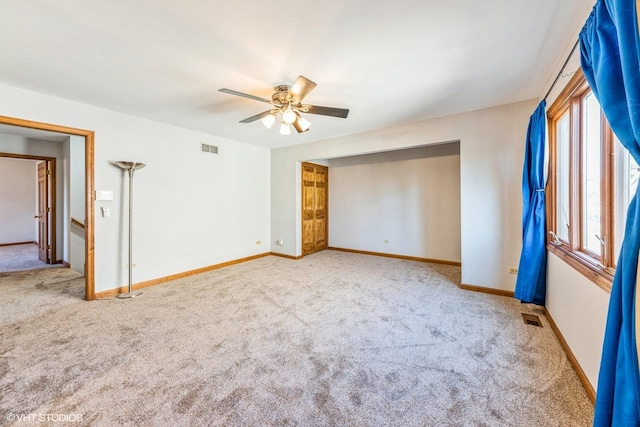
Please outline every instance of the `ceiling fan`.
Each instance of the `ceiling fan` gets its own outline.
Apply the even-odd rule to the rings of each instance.
[[[276,92],[272,95],[271,100],[225,88],[219,89],[220,92],[243,97],[271,104],[273,108],[240,121],[240,123],[250,123],[260,119],[267,128],[271,128],[279,114],[281,118],[280,134],[290,135],[290,126],[294,127],[299,134],[308,131],[311,123],[303,117],[300,113],[305,113],[329,116],[333,117],[346,118],[349,112],[348,109],[301,104],[304,97],[316,87],[316,83],[308,79],[303,76],[299,76],[292,86],[284,84],[275,87]]]

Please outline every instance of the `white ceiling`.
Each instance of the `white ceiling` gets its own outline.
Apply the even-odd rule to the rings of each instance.
[[[305,1],[213,0],[33,0],[3,2],[0,17],[0,82],[269,148],[308,142],[540,97],[574,32],[577,12],[593,0],[398,0],[392,1],[346,0]],[[242,125],[238,121],[268,109],[267,104],[218,92],[224,87],[270,99],[275,84],[291,84],[301,74],[319,84],[306,98],[305,103],[351,109],[348,119],[306,115],[313,124],[309,133],[280,136],[276,125],[268,131],[259,121]]]

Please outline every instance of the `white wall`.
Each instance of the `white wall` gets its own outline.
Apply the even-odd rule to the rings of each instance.
[[[64,198],[65,190],[64,185],[65,181],[64,176],[64,171],[65,155],[62,142],[57,142],[37,139],[14,135],[0,133],[0,152],[36,156],[56,158],[56,233],[57,237],[56,246],[56,256],[57,260],[62,260],[65,252],[65,240],[62,236],[64,235],[64,217],[65,209]]]
[[[329,160],[329,245],[335,247],[460,262],[460,159],[458,142],[410,149]]]
[[[285,241],[283,246],[273,246],[273,250],[286,255],[297,256],[301,254],[300,239],[300,162],[311,159],[334,158],[455,141],[460,141],[461,243],[462,281],[466,284],[513,291],[516,277],[508,274],[508,268],[518,265],[521,242],[521,180],[524,142],[529,118],[537,104],[533,100],[404,125],[372,132],[273,150],[271,155],[272,239]]]
[[[65,180],[69,183],[65,187],[65,206],[66,210],[65,219],[65,236],[68,236],[68,243],[65,247],[65,257],[71,268],[84,275],[85,263],[85,230],[77,225],[71,223],[72,218],[83,224],[85,221],[85,142],[84,137],[71,135],[63,145],[65,152]]]
[[[115,201],[96,201],[95,224],[95,290],[99,292],[126,285],[128,274],[125,269],[127,241],[126,224],[126,180],[123,172],[112,163],[121,160],[146,162],[148,166],[135,174],[134,262],[133,281],[140,282],[269,251],[270,233],[269,150],[95,107],[0,84],[0,109],[3,115],[95,131],[95,180],[96,190],[114,190]],[[201,143],[219,146],[219,155],[201,152]],[[103,219],[99,214],[100,206],[110,206],[111,216]]]
[[[83,137],[75,136],[70,136],[69,145],[69,162],[70,196],[70,216],[81,222],[85,220],[85,146]]]
[[[35,232],[35,221],[34,216],[37,209],[37,168],[35,160],[29,160],[6,158],[0,158],[0,244],[5,244],[29,242],[33,242],[37,240]]]
[[[553,319],[592,385],[596,388],[598,376],[609,301],[609,294],[587,279],[583,275],[553,254],[549,252],[548,261],[548,283],[546,301],[546,306]]]

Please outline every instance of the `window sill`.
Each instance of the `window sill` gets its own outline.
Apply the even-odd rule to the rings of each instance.
[[[599,266],[589,262],[580,256],[561,247],[551,244],[547,244],[547,250],[552,253],[553,253],[602,289],[609,293],[610,293],[614,276],[606,270]]]

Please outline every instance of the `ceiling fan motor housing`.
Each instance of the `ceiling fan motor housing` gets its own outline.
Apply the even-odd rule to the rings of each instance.
[[[280,104],[284,104],[287,102],[287,98],[289,94],[291,87],[290,85],[280,85],[275,87],[276,91],[277,92],[272,95],[272,101]]]

